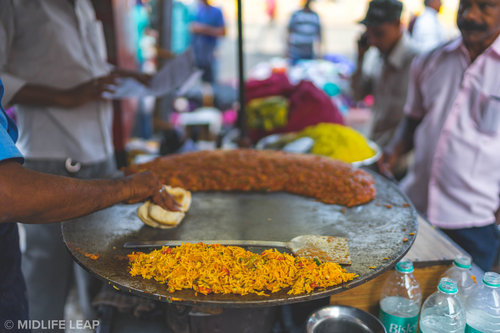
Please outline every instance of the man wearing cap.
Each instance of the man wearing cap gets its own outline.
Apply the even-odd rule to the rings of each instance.
[[[402,110],[406,100],[408,79],[411,63],[418,51],[412,46],[411,40],[403,30],[400,19],[403,4],[396,0],[374,0],[369,3],[369,7],[365,18],[360,22],[366,26],[366,31],[358,41],[358,53],[357,68],[352,77],[351,84],[355,100],[360,100],[372,93],[375,101],[372,109],[373,119],[369,137],[382,147],[388,144],[403,116]],[[369,65],[364,56],[371,45],[376,48],[373,62]]]
[[[495,221],[495,214],[500,207],[500,74],[500,0],[460,0],[457,16],[457,23],[461,36],[415,59],[411,69],[408,99],[404,109],[405,117],[379,164],[382,171],[387,170],[398,156],[413,148],[415,153],[415,159],[401,185],[418,210],[427,216],[430,222],[443,230],[472,256],[474,262],[484,270],[490,270],[500,247],[500,237]]]

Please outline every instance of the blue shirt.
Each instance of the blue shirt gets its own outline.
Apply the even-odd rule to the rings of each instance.
[[[18,320],[24,320],[28,318],[28,308],[25,293],[26,291],[23,277],[21,271],[21,256],[19,246],[19,239],[17,223],[0,223],[0,328],[4,328],[4,323],[8,320],[13,321],[16,329]],[[10,159],[15,159],[22,163],[23,157],[15,145],[15,141],[17,138],[17,128],[13,121],[7,116],[1,104],[1,100],[5,89],[0,79],[0,163],[5,160]],[[22,331],[13,329],[13,331]]]
[[[214,60],[214,51],[217,44],[217,37],[209,36],[201,34],[192,34],[192,44],[196,62],[197,65],[202,66],[210,65]],[[225,26],[224,20],[222,12],[219,8],[200,3],[197,11],[193,20],[195,22],[217,28],[221,28]]]
[[[12,119],[8,117],[4,110],[0,104],[0,161],[13,158],[22,160],[22,155],[15,145],[15,141],[17,140],[18,134],[17,128],[15,124]],[[0,102],[3,96],[4,90],[3,85],[0,80]]]

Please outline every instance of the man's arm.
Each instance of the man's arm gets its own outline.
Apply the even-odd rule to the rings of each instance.
[[[106,76],[90,80],[84,83],[68,89],[61,89],[40,85],[30,84],[28,83],[22,86],[13,96],[9,104],[13,105],[18,104],[41,106],[52,106],[64,108],[68,108],[77,107],[91,101],[106,100],[102,97],[104,92],[111,92],[115,91],[113,87],[116,83],[117,74],[111,74]]]
[[[423,103],[424,99],[421,88],[421,76],[426,63],[426,57],[416,57],[411,64],[410,75],[408,85],[408,92],[404,112],[405,116],[398,126],[394,135],[390,142],[384,149],[383,155],[378,162],[378,167],[381,174],[391,177],[391,171],[394,166],[401,156],[413,149],[414,145],[414,136],[417,128],[426,115],[427,111]]]
[[[79,217],[121,202],[134,203],[150,198],[156,203],[166,208],[176,210],[178,206],[170,195],[165,191],[159,192],[162,185],[153,173],[147,172],[119,179],[107,180],[82,180],[59,176],[50,175],[29,170],[14,160],[7,160],[0,163],[0,223],[16,222],[29,223],[47,223],[65,220]]]
[[[414,135],[417,128],[421,121],[421,119],[414,118],[407,116],[405,116],[399,125],[393,137],[388,145],[384,149],[383,155],[378,162],[378,166],[381,174],[390,175],[392,169],[399,157],[412,150],[414,146]]]
[[[119,68],[114,68],[110,74],[90,80],[74,87],[66,89],[59,89],[41,85],[30,84],[28,83],[22,86],[13,96],[9,104],[19,104],[39,106],[52,106],[64,108],[71,108],[80,106],[91,101],[100,101],[109,100],[103,97],[103,93],[113,93],[118,82],[117,79],[122,78],[133,78],[145,85],[149,87],[151,80],[151,75],[136,71]]]
[[[147,86],[150,86],[152,78],[152,75],[138,71],[121,68],[113,68],[112,73],[115,77],[122,78],[132,78],[143,84]],[[168,51],[162,50],[165,52],[170,52]],[[176,55],[170,54],[171,55],[175,56]]]
[[[201,34],[214,37],[223,37],[226,35],[226,31],[225,26],[219,27],[215,27],[208,25],[195,22],[191,23],[190,28],[191,33],[196,34]]]
[[[354,72],[351,77],[351,87],[352,93],[354,100],[360,101],[365,97],[372,92],[372,82],[371,78],[366,75],[363,71],[363,66],[365,59],[365,55],[368,50],[370,46],[367,38],[366,33],[362,34],[357,42],[357,47],[358,51],[357,56],[357,63],[356,68]]]

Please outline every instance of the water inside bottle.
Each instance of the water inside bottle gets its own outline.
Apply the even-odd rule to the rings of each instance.
[[[394,316],[406,318],[410,318],[418,315],[419,311],[419,306],[412,301],[406,298],[398,296],[389,296],[381,300],[380,305],[383,311],[389,314]]]

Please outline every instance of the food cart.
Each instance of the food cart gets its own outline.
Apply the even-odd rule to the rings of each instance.
[[[187,307],[200,306],[227,309],[255,309],[308,301],[330,296],[334,299],[341,299],[344,293],[353,292],[394,266],[410,249],[417,234],[418,224],[417,213],[404,194],[391,182],[373,173],[377,195],[373,201],[367,204],[347,208],[342,206],[325,204],[313,199],[281,192],[271,193],[239,192],[193,192],[193,204],[184,221],[177,228],[165,230],[154,229],[144,225],[136,215],[137,205],[117,205],[64,224],[62,230],[65,243],[74,259],[92,274],[110,284],[114,289],[138,295],[162,302],[169,302]],[[192,290],[183,290],[169,293],[166,286],[154,281],[130,276],[127,255],[134,250],[122,247],[128,241],[178,240],[189,241],[218,240],[252,240],[287,241],[301,234],[312,234],[348,237],[352,265],[344,267],[349,271],[359,275],[356,279],[333,287],[315,290],[309,294],[289,295],[285,289],[268,296],[221,294],[198,295]],[[250,251],[261,252],[262,248],[250,247]]]

